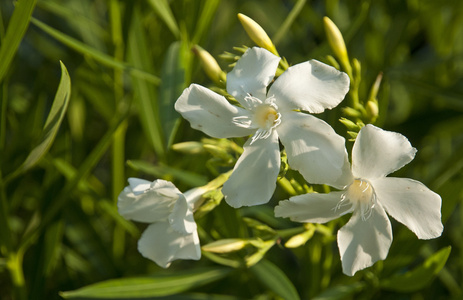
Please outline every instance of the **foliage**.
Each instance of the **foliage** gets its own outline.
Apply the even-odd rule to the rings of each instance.
[[[251,0],[147,1],[113,0],[13,0],[0,2],[0,293],[2,299],[135,298],[129,291],[134,288],[139,296],[164,299],[385,299],[393,296],[402,299],[459,299],[462,295],[463,155],[463,2],[458,0],[360,1]],[[354,84],[347,98],[339,107],[320,115],[347,139],[354,139],[360,127],[369,122],[406,135],[418,152],[415,160],[393,176],[417,179],[442,196],[443,236],[435,240],[420,241],[404,226],[393,223],[394,239],[387,259],[351,277],[342,274],[335,238],[336,231],[347,219],[330,222],[326,225],[300,224],[274,217],[273,208],[279,200],[310,191],[325,191],[326,186],[308,186],[297,172],[282,170],[277,189],[270,203],[262,206],[234,209],[226,204],[217,186],[203,197],[204,203],[195,214],[202,246],[229,247],[230,251],[203,252],[201,261],[176,261],[165,271],[137,253],[136,244],[144,225],[125,221],[117,212],[117,195],[125,188],[127,177],[160,178],[173,181],[181,191],[216,180],[223,181],[219,175],[231,169],[242,151],[243,139],[225,140],[211,139],[192,129],[173,109],[174,103],[185,87],[194,82],[221,91],[205,74],[193,49],[197,44],[212,54],[226,73],[242,52],[234,46],[254,46],[237,18],[237,13],[243,13],[259,23],[271,37],[279,53],[291,65],[314,58],[349,72]],[[324,29],[324,15],[333,20],[343,34],[352,70],[346,70],[346,62],[340,61],[330,47]],[[115,295],[115,285],[127,292]]]

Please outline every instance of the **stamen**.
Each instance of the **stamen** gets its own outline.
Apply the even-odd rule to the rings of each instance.
[[[348,212],[360,209],[361,217],[363,221],[367,220],[371,215],[375,206],[376,202],[376,195],[373,188],[368,181],[361,179],[355,179],[353,183],[347,187],[342,195],[340,200],[334,209],[335,211],[348,204],[349,202],[352,206],[352,209]]]

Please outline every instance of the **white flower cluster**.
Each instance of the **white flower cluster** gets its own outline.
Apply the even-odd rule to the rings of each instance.
[[[397,133],[385,131],[372,125],[367,125],[360,130],[352,151],[352,167],[349,162],[344,139],[334,131],[330,125],[312,115],[337,106],[344,98],[349,89],[349,76],[315,59],[289,67],[284,73],[274,80],[280,58],[262,48],[255,47],[247,50],[227,77],[227,92],[237,100],[240,106],[233,105],[224,97],[200,85],[193,84],[184,91],[175,104],[175,108],[193,127],[215,138],[226,138],[250,136],[230,178],[224,183],[222,191],[228,204],[236,208],[267,203],[273,194],[280,169],[280,141],[286,151],[290,167],[300,172],[307,182],[314,184],[326,184],[340,190],[326,194],[313,193],[296,196],[280,202],[275,211],[276,217],[287,217],[296,222],[324,223],[351,212],[351,220],[339,230],[337,239],[344,273],[350,275],[386,257],[392,241],[392,228],[386,212],[413,231],[421,240],[439,237],[443,229],[441,221],[441,198],[421,183],[410,179],[385,177],[413,160],[416,151],[405,137]],[[171,183],[159,180],[152,183],[137,179],[129,179],[130,185],[119,195],[119,211],[127,219],[151,223],[139,241],[139,252],[166,268],[173,259],[200,259],[199,241],[191,207],[192,202],[201,195],[197,190],[192,192],[196,197],[181,194]]]

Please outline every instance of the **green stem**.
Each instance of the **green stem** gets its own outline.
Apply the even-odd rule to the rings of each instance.
[[[7,267],[10,273],[15,295],[15,299],[20,300],[24,300],[28,298],[26,292],[24,275],[22,267],[23,257],[23,252],[21,251],[17,253],[10,253],[7,262]]]
[[[278,236],[282,238],[285,238],[290,237],[304,232],[307,230],[305,226],[301,226],[299,227],[287,229],[279,230],[276,231]]]

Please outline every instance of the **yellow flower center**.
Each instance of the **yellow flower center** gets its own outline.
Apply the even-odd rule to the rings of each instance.
[[[274,126],[276,121],[279,117],[278,113],[275,108],[270,105],[266,104],[263,104],[256,108],[254,115],[254,120],[255,122],[260,128],[268,130]]]
[[[360,209],[361,214],[363,221],[369,218],[376,203],[376,195],[373,188],[370,183],[366,180],[362,179],[355,179],[353,183],[347,187],[345,191],[342,195],[341,200],[336,207],[337,210],[342,206],[347,204],[346,199],[352,206],[351,211],[358,209]]]

